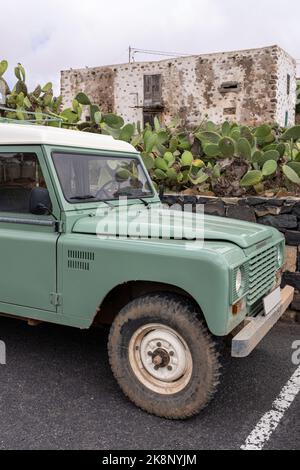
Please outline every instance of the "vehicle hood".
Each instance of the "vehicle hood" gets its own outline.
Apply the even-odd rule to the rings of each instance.
[[[262,225],[242,221],[234,219],[206,215],[202,218],[199,214],[187,213],[183,214],[179,211],[170,210],[157,206],[153,208],[144,207],[128,211],[122,208],[110,209],[104,210],[88,216],[83,216],[76,221],[72,229],[73,233],[78,233],[96,235],[103,237],[107,236],[128,237],[128,236],[146,238],[150,237],[155,238],[185,239],[191,240],[204,238],[205,241],[222,241],[231,242],[244,249],[254,245],[272,237],[272,229]]]

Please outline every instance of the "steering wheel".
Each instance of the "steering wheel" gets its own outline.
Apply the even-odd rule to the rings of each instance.
[[[103,185],[97,192],[95,196],[98,199],[102,199],[104,195],[104,197],[109,199],[113,198],[114,194],[120,189],[120,185],[117,181],[113,180],[111,180]]]

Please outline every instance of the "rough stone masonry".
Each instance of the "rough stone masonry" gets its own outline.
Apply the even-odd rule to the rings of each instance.
[[[252,125],[269,122],[276,122],[282,126],[295,124],[296,61],[277,45],[257,49],[209,54],[150,62],[131,63],[118,65],[61,71],[61,90],[64,106],[71,106],[72,100],[79,91],[87,93],[94,103],[98,104],[104,112],[114,112],[119,114],[128,122],[152,123],[155,116],[159,117],[162,123],[168,123],[175,117],[179,116],[186,125],[198,124],[207,114],[209,119],[217,123],[227,119]]]
[[[163,197],[163,202],[173,208],[176,204],[178,209],[187,210],[187,204],[191,210],[195,211],[198,204],[204,205],[204,210],[205,214],[241,220],[271,226],[276,228],[284,234],[286,242],[285,257],[285,264],[282,283],[283,288],[287,283],[295,288],[295,294],[291,309],[285,316],[300,322],[300,199],[295,197],[280,198],[252,197],[237,198],[200,196],[190,196],[170,194]]]

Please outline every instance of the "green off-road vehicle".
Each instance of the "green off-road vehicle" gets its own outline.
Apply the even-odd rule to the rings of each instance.
[[[293,289],[288,286],[280,291],[280,281],[284,257],[284,239],[278,231],[270,227],[189,212],[185,213],[163,207],[140,156],[130,144],[106,136],[32,125],[0,124],[0,255],[1,263],[0,290],[0,311],[5,315],[26,319],[31,325],[48,322],[85,329],[99,323],[111,325],[108,348],[110,362],[113,373],[122,390],[137,406],[158,416],[175,419],[188,418],[203,409],[216,392],[220,379],[220,338],[231,338],[231,356],[246,357],[278,320],[293,299]]]

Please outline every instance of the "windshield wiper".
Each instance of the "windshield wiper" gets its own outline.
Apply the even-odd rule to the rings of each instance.
[[[82,200],[97,199],[94,196],[90,195],[84,195],[80,196],[75,196],[69,199],[74,200]]]
[[[146,200],[142,198],[137,198],[147,207],[149,207],[150,203],[146,201]]]
[[[133,197],[137,199],[143,203],[146,207],[149,207],[150,204],[148,202],[133,191],[120,190],[114,193],[115,198],[116,197],[120,197],[124,196]]]
[[[107,206],[111,208],[115,208],[116,206],[108,201],[104,200],[100,200],[98,201],[107,205]]]

